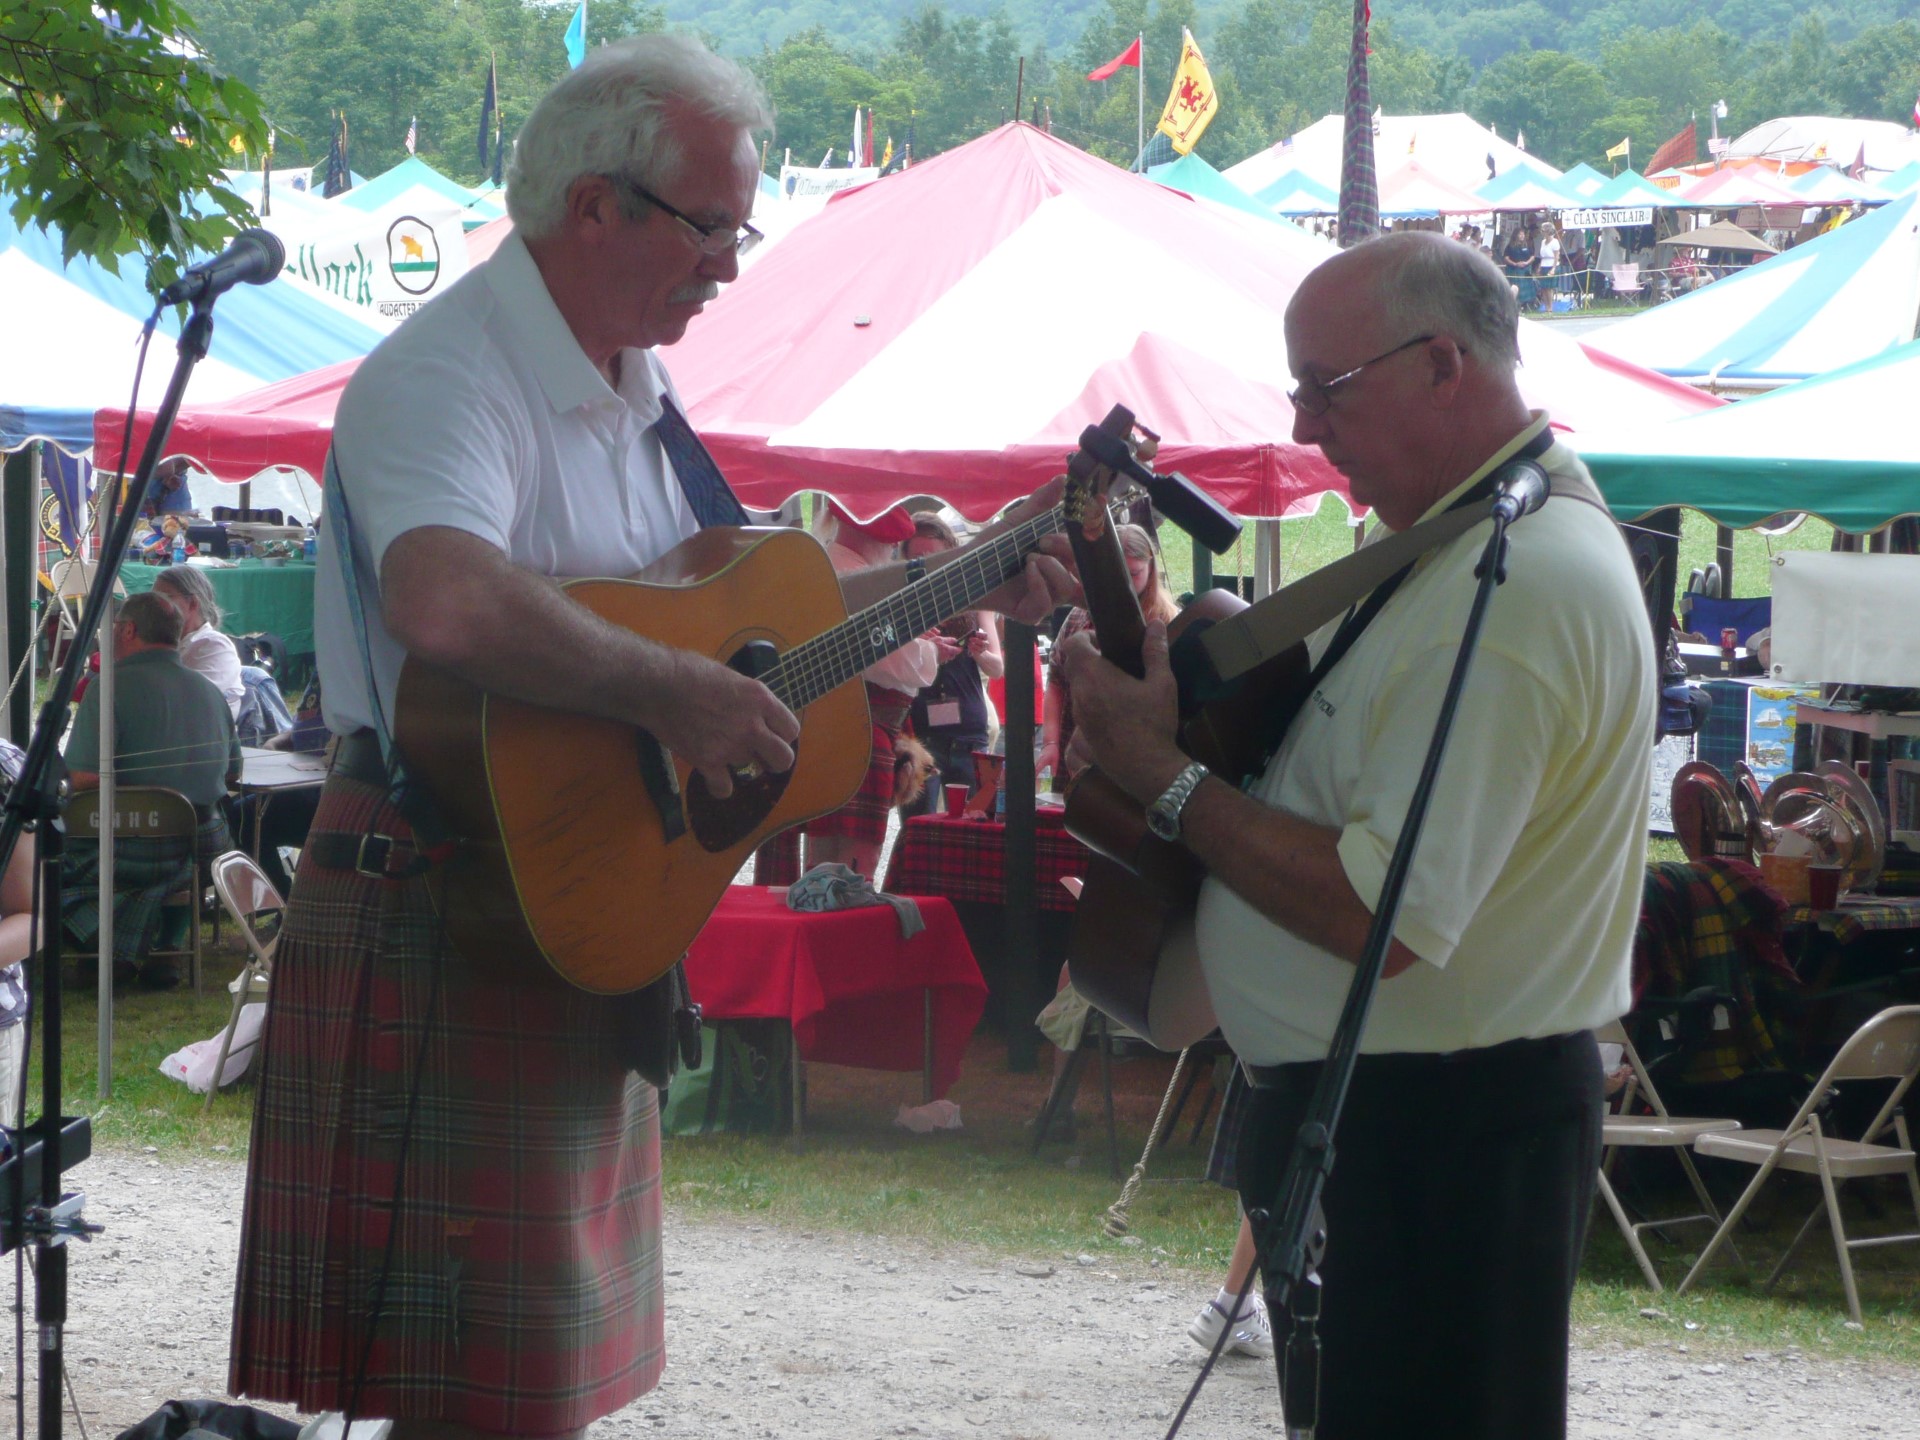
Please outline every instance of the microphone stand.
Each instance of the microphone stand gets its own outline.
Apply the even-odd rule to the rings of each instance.
[[[1294,1335],[1275,1351],[1286,1435],[1289,1440],[1311,1440],[1318,1422],[1318,1396],[1320,1280],[1315,1268],[1327,1237],[1319,1202],[1335,1159],[1334,1138],[1359,1051],[1358,1047],[1383,968],[1442,761],[1494,589],[1504,581],[1509,515],[1505,507],[1495,506],[1492,533],[1475,571],[1478,585],[1424,763],[1382,885],[1373,920],[1306,1115],[1299,1128],[1269,1216],[1254,1212],[1250,1217],[1258,1234],[1269,1314],[1294,1314]]]
[[[39,838],[34,932],[41,937],[39,983],[31,999],[42,1026],[43,1105],[40,1119],[20,1132],[9,1132],[10,1148],[0,1167],[8,1184],[0,1251],[31,1243],[35,1246],[35,1320],[38,1356],[38,1435],[41,1440],[61,1440],[63,1416],[64,1332],[67,1315],[67,1239],[87,1240],[103,1228],[84,1220],[85,1192],[62,1193],[63,1173],[92,1153],[90,1119],[63,1116],[62,1076],[61,878],[65,838],[60,792],[64,772],[55,763],[69,705],[125,557],[159,457],[173,425],[194,366],[205,357],[212,337],[214,293],[197,297],[177,343],[179,357],[126,498],[111,514],[102,554],[67,654],[34,727],[21,774],[9,793],[0,822],[0,873],[4,873],[24,829],[34,828]]]

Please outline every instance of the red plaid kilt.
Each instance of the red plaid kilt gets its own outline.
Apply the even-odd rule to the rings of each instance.
[[[894,793],[894,741],[903,728],[912,697],[868,682],[866,686],[872,726],[873,747],[868,771],[858,791],[841,809],[809,822],[805,828],[808,836],[847,838],[875,845],[884,844]]]
[[[430,1030],[415,1109],[389,1277],[357,1413],[454,1424],[531,1437],[578,1430],[655,1387],[664,1363],[657,1093],[615,1059],[612,1003],[559,985],[503,983],[477,975],[441,944],[424,881],[391,882],[301,863],[274,969],[253,1131],[234,1316],[230,1387],[234,1394],[290,1402],[311,1413],[349,1404],[388,1241],[390,1205],[423,1025]],[[315,820],[316,832],[407,834],[375,786],[330,777]],[[428,1015],[436,963],[442,980]]]

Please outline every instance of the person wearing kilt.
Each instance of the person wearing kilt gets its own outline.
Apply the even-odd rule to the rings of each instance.
[[[676,342],[758,236],[749,223],[759,172],[754,134],[771,121],[761,89],[745,71],[686,36],[655,34],[597,47],[538,102],[516,139],[507,191],[515,229],[491,258],[420,310],[362,362],[337,407],[316,593],[316,636],[327,723],[341,738],[289,898],[266,1020],[234,1310],[230,1387],[236,1394],[395,1422],[394,1439],[572,1435],[652,1388],[664,1366],[658,1090],[658,1066],[633,1053],[629,1001],[478,972],[449,945],[429,897],[430,866],[395,798],[383,739],[403,656],[415,656],[493,692],[642,726],[725,796],[735,767],[789,768],[801,724],[765,687],[715,661],[612,628],[569,600],[549,577],[638,572],[733,500],[691,431],[656,348]],[[992,598],[1035,619],[1074,589],[1058,559],[1046,555]],[[841,578],[849,606],[871,605],[908,579],[898,563]]]

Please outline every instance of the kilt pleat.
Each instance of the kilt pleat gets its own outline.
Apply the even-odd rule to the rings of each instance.
[[[389,882],[302,861],[271,976],[235,1303],[230,1383],[233,1393],[291,1402],[308,1411],[343,1409],[351,1400],[391,1229],[393,1254],[357,1409],[361,1416],[445,1421],[501,1433],[547,1436],[583,1427],[653,1388],[664,1366],[658,1095],[617,1059],[614,1003],[542,980],[520,985],[477,974],[445,946],[423,881]],[[375,787],[330,777],[315,820],[315,831],[407,833]],[[392,1205],[410,1099],[414,1110],[399,1208]]]

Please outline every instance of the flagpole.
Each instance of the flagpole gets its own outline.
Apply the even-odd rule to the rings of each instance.
[[[1140,48],[1139,63],[1136,67],[1137,89],[1137,133],[1136,166],[1140,164],[1140,158],[1144,152],[1144,32],[1137,32],[1137,43]]]

